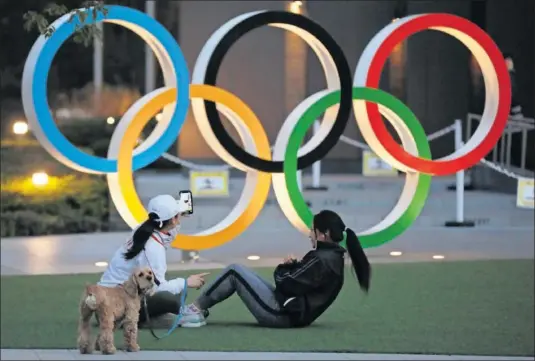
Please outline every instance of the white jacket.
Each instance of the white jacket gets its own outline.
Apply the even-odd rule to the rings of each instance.
[[[165,233],[156,231],[150,237],[145,246],[145,250],[140,252],[136,257],[130,260],[125,260],[124,254],[129,248],[132,241],[130,239],[117,250],[109,263],[98,284],[107,287],[115,287],[125,282],[137,267],[150,267],[160,283],[154,291],[167,291],[177,295],[181,293],[185,285],[185,279],[181,278],[166,280],[165,276],[167,269],[166,250],[175,237],[178,230],[178,228],[169,233]]]

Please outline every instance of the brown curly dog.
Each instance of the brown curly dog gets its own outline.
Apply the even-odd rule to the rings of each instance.
[[[141,268],[133,272],[129,279],[121,286],[110,288],[94,284],[88,285],[83,293],[79,306],[80,315],[78,333],[78,346],[80,353],[87,354],[93,352],[93,344],[91,340],[91,330],[90,319],[95,312],[99,320],[100,331],[94,344],[96,351],[101,350],[103,354],[114,354],[116,350],[114,343],[114,331],[116,322],[122,321],[125,346],[125,350],[129,352],[136,352],[140,350],[137,340],[139,312],[141,305],[141,299],[147,294],[153,293],[154,281],[154,276],[150,268]]]

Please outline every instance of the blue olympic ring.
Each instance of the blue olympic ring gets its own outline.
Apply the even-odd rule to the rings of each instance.
[[[167,52],[171,60],[174,70],[178,92],[178,97],[171,120],[163,135],[150,147],[133,158],[133,169],[138,170],[150,164],[159,158],[161,154],[168,150],[175,140],[186,118],[189,105],[189,86],[190,80],[188,67],[180,47],[170,33],[157,21],[144,13],[137,10],[125,7],[112,5],[107,7],[108,13],[105,17],[99,12],[95,21],[92,14],[88,14],[87,23],[93,23],[105,20],[118,20],[134,24],[146,30],[158,41]],[[51,64],[55,55],[61,46],[75,31],[79,21],[77,17],[74,21],[61,24],[44,43],[42,50],[37,56],[31,90],[32,91],[35,113],[38,122],[51,143],[59,153],[80,166],[96,172],[109,173],[117,171],[117,160],[103,158],[84,153],[70,142],[59,130],[49,110],[47,95],[47,79]]]

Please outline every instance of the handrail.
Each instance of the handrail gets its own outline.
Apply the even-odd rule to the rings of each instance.
[[[516,133],[521,133],[521,150],[520,169],[526,171],[527,144],[528,132],[529,131],[535,130],[535,119],[527,117],[509,117],[506,127],[499,141],[493,149],[492,152],[492,162],[500,165],[503,167],[511,167],[511,159],[512,135]],[[466,119],[466,131],[465,142],[467,142],[472,135],[472,121],[481,121],[481,115],[473,113],[468,113]]]

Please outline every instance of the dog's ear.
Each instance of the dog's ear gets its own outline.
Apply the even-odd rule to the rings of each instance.
[[[124,284],[124,286],[126,293],[132,297],[135,297],[138,293],[138,285],[137,274],[135,273],[134,272]]]

